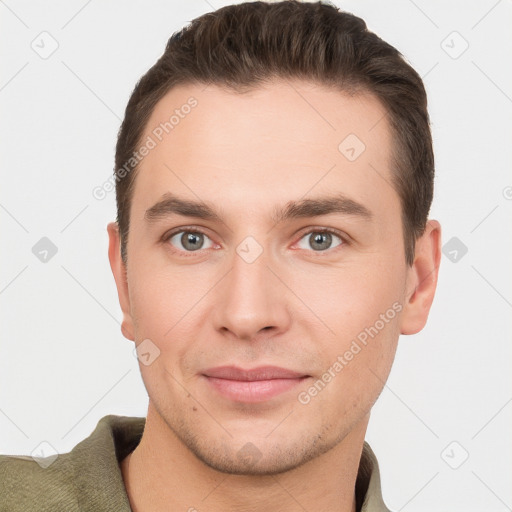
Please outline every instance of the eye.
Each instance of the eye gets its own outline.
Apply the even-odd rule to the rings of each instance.
[[[175,251],[180,252],[191,253],[212,248],[216,244],[204,233],[196,228],[192,229],[187,229],[181,228],[181,230],[164,235],[163,241],[170,244]],[[345,239],[334,230],[318,228],[311,230],[304,234],[297,244],[299,248],[308,250],[313,249],[314,252],[326,252],[347,243]]]
[[[333,230],[327,229],[313,229],[304,235],[298,245],[302,249],[308,249],[313,248],[314,252],[323,252],[337,247],[345,243],[345,240]],[[338,239],[340,241],[333,246],[333,237]]]
[[[169,234],[164,237],[164,241],[168,242],[175,248],[181,251],[188,252],[194,252],[203,249],[208,249],[212,247],[213,243],[205,233],[197,230],[183,230],[175,232]]]

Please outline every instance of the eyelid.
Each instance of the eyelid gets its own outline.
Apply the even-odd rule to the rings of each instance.
[[[162,241],[166,241],[172,237],[173,236],[183,231],[186,232],[198,232],[207,236],[209,235],[200,227],[190,225],[192,226],[183,226],[177,227],[166,232],[164,234],[162,237]]]

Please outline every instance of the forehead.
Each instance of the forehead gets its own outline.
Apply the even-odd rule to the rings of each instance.
[[[195,84],[175,87],[158,102],[146,126],[143,138],[151,147],[140,163],[132,204],[134,213],[139,216],[166,192],[180,192],[181,196],[198,199],[207,196],[208,200],[222,204],[230,203],[248,209],[258,209],[265,203],[274,206],[290,195],[296,200],[312,191],[319,193],[335,190],[351,195],[359,201],[383,202],[385,198],[398,200],[391,183],[390,163],[391,137],[385,109],[375,96],[366,93],[351,95],[309,82],[280,80],[241,94],[215,85]]]

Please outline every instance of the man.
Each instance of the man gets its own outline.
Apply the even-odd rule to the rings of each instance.
[[[434,162],[425,91],[420,77],[392,47],[367,30],[363,21],[330,5],[289,1],[273,3],[256,2],[224,7],[200,17],[170,39],[164,54],[137,84],[127,106],[116,149],[115,171],[118,220],[108,225],[110,261],[123,314],[122,334],[136,344],[149,403],[147,418],[103,417],[92,435],[44,469],[30,458],[0,458],[0,502],[5,510],[260,511],[264,510],[387,511],[381,494],[377,459],[364,439],[371,411],[389,375],[400,334],[414,334],[424,327],[436,288],[440,255],[440,224],[427,218],[433,195]]]

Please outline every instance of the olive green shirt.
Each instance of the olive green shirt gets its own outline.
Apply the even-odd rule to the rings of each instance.
[[[29,456],[16,456],[0,455],[0,512],[30,511],[47,512],[132,512],[122,476],[120,462],[139,444],[144,428],[146,418],[108,415],[100,420],[91,435],[79,443],[68,453],[60,454],[53,460],[46,458],[35,459]],[[356,484],[356,494],[359,512],[389,512],[382,499],[378,464],[374,454],[369,445],[365,441]]]

